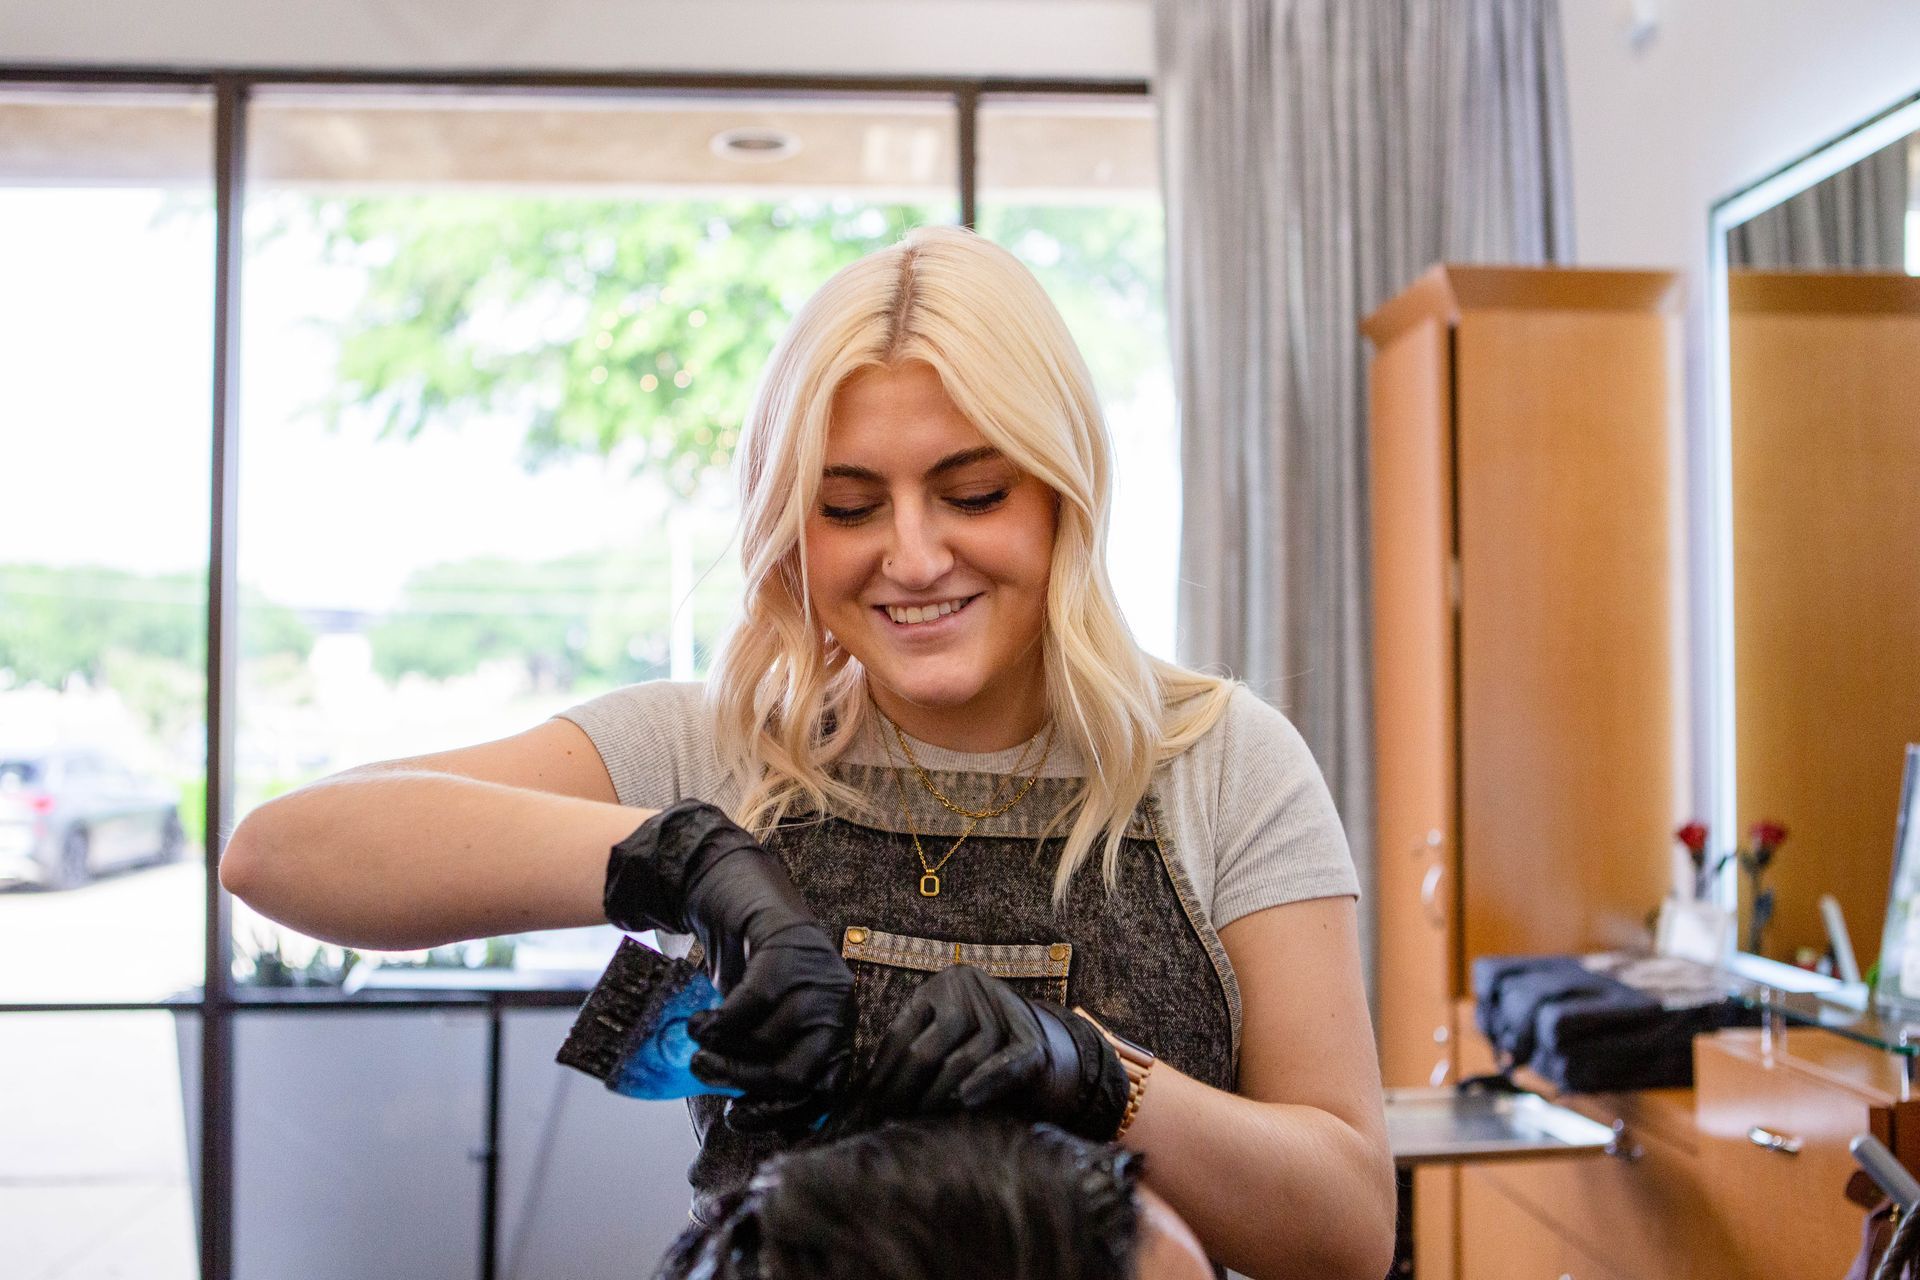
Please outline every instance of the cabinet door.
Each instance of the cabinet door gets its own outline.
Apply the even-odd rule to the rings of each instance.
[[[1732,1261],[1734,1246],[1731,1227],[1713,1212],[1698,1159],[1691,1152],[1645,1129],[1622,1123],[1618,1147],[1608,1156],[1489,1164],[1484,1176],[1585,1255],[1602,1260],[1612,1272],[1639,1280],[1685,1277],[1689,1280],[1744,1280]],[[1564,1098],[1560,1101],[1605,1124],[1622,1118],[1604,1095]]]
[[[1669,890],[1675,794],[1672,593],[1674,574],[1670,466],[1675,328],[1667,316],[1642,310],[1513,309],[1463,312],[1456,333],[1460,593],[1461,840],[1466,851],[1462,903],[1463,955],[1538,954],[1645,944],[1645,920]]]
[[[1660,1272],[1654,1277],[1625,1277],[1588,1253],[1506,1195],[1484,1167],[1466,1166],[1460,1172],[1461,1273],[1468,1280],[1666,1280],[1680,1272]]]
[[[1840,1276],[1858,1249],[1863,1214],[1843,1193],[1855,1166],[1846,1147],[1853,1136],[1874,1131],[1872,1109],[1886,1099],[1820,1068],[1801,1065],[1797,1059],[1764,1054],[1754,1034],[1724,1033],[1696,1040],[1696,1112],[1706,1176],[1716,1215],[1730,1227],[1725,1233],[1738,1255],[1741,1274],[1753,1276]],[[1818,1032],[1802,1032],[1798,1036],[1812,1043]]]
[[[1373,560],[1380,1038],[1383,1078],[1388,1086],[1440,1085],[1451,1074],[1450,1003],[1456,987],[1454,952],[1457,849],[1453,840],[1455,723],[1450,332],[1436,320],[1403,329],[1376,354],[1371,377],[1371,507]]]

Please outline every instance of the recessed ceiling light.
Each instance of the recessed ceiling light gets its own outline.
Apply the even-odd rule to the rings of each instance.
[[[767,127],[747,127],[723,131],[712,138],[710,145],[715,154],[732,160],[757,163],[784,159],[796,153],[800,148],[799,138],[786,131]]]

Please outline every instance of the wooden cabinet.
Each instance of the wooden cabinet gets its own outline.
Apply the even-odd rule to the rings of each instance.
[[[1727,1237],[1712,1208],[1693,1137],[1691,1097],[1686,1090],[1662,1090],[1649,1107],[1638,1097],[1561,1098],[1562,1102],[1595,1120],[1618,1127],[1616,1149],[1604,1158],[1517,1163],[1487,1168],[1485,1178],[1518,1205],[1586,1255],[1603,1261],[1621,1277],[1653,1279],[1684,1275],[1695,1280],[1734,1280],[1740,1273],[1727,1265]],[[1490,1242],[1468,1236],[1464,1244],[1476,1259],[1487,1253]],[[1651,1123],[1645,1112],[1657,1113]]]
[[[1436,1085],[1456,1074],[1449,1014],[1475,955],[1586,950],[1634,941],[1669,886],[1675,795],[1674,491],[1679,349],[1675,276],[1662,272],[1436,267],[1363,324],[1372,343],[1370,437],[1381,1057],[1388,1086]]]
[[[1903,1101],[1902,1068],[1891,1056],[1826,1032],[1794,1028],[1770,1049],[1758,1031],[1727,1031],[1695,1040],[1696,1086],[1613,1095],[1561,1095],[1555,1100],[1618,1130],[1619,1140],[1609,1156],[1579,1160],[1513,1161],[1449,1171],[1456,1187],[1430,1207],[1415,1203],[1430,1219],[1451,1212],[1458,1237],[1444,1239],[1444,1223],[1431,1222],[1416,1251],[1416,1277],[1603,1276],[1618,1280],[1775,1280],[1779,1277],[1839,1280],[1858,1248],[1863,1212],[1844,1194],[1854,1169],[1846,1144],[1857,1133],[1874,1133],[1914,1168],[1920,1155],[1920,1103]],[[1464,1070],[1486,1065],[1492,1055],[1483,1038],[1469,1029],[1460,1042]]]
[[[1591,951],[1644,942],[1644,920],[1670,888],[1674,824],[1688,805],[1676,788],[1678,525],[1679,329],[1670,273],[1445,267],[1432,270],[1364,323],[1373,347],[1370,421],[1381,1061],[1388,1085],[1418,1087],[1492,1069],[1491,1050],[1472,1028],[1466,976],[1479,955]],[[1894,1058],[1824,1031],[1792,1030],[1779,1042],[1733,1031],[1697,1040],[1695,1088],[1557,1099],[1620,1132],[1612,1156],[1423,1169],[1414,1182],[1416,1274],[1424,1280],[1668,1280],[1761,1280],[1841,1277],[1858,1246],[1862,1210],[1845,1198],[1851,1136],[1872,1131],[1920,1170],[1920,1114]],[[1826,483],[1819,440],[1789,410],[1820,411],[1870,449],[1910,427],[1916,365],[1798,393],[1797,344],[1831,342],[1832,317],[1792,330],[1765,284],[1736,286],[1736,386],[1791,421],[1760,426],[1736,448],[1736,475],[1779,484],[1764,520],[1778,522],[1797,485]],[[1740,580],[1752,601],[1813,597],[1829,542],[1812,517],[1747,539]],[[1810,773],[1803,721],[1820,715],[1829,687],[1797,719],[1787,718],[1773,788],[1856,766],[1836,750]],[[1916,547],[1915,503],[1863,494],[1884,507],[1875,537]],[[1913,613],[1891,610],[1860,631],[1883,649],[1912,639]],[[1742,617],[1741,678],[1764,668],[1770,638],[1750,639]],[[1885,342],[1920,337],[1920,319],[1874,320]],[[1742,802],[1767,755],[1750,757],[1744,727],[1740,758]],[[1860,591],[1842,576],[1828,584],[1834,612]],[[1889,464],[1886,484],[1906,495],[1915,473]],[[1888,285],[1886,310],[1920,297]]]

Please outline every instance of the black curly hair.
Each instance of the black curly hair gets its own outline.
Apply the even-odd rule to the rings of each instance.
[[[770,1158],[745,1187],[724,1199],[718,1225],[691,1227],[677,1240],[655,1274],[655,1280],[1057,1280],[1128,1280],[1133,1275],[1139,1223],[1136,1191],[1144,1157],[1113,1145],[1090,1142],[1049,1124],[985,1116],[943,1115],[893,1123],[832,1142],[792,1150]]]

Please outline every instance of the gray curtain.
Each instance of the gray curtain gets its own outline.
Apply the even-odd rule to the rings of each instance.
[[[1158,0],[1156,54],[1169,246],[1169,305],[1183,444],[1180,654],[1189,664],[1220,664],[1286,711],[1315,753],[1344,819],[1366,892],[1374,887],[1365,368],[1358,321],[1436,261],[1552,262],[1571,256],[1565,94],[1556,0]]]
[[[1905,264],[1905,222],[1909,201],[1909,139],[1904,139],[1869,156],[1731,231],[1727,244],[1730,265],[1766,269],[1858,269],[1902,271]]]

